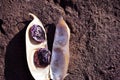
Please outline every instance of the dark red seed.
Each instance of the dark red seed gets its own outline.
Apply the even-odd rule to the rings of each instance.
[[[43,49],[39,49],[39,50],[35,52],[34,57],[34,63],[36,67],[44,67],[50,64],[51,52],[48,50],[44,48],[45,49],[41,48]]]
[[[45,34],[42,28],[40,27],[42,26],[37,25],[33,25],[30,30],[32,38],[36,41],[39,42],[43,42],[45,39]]]

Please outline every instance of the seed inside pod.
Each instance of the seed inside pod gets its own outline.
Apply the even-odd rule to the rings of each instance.
[[[45,34],[42,28],[40,27],[42,26],[37,25],[33,25],[30,30],[32,38],[36,41],[39,42],[43,42],[45,39]]]
[[[36,67],[45,67],[50,64],[51,52],[48,50],[44,48],[43,48],[39,49],[39,50],[35,52],[34,57],[34,63]]]

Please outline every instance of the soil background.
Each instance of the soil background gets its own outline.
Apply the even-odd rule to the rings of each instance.
[[[57,23],[60,16],[64,16],[63,17],[67,23],[71,31],[70,46],[70,56],[71,54],[69,68],[68,73],[70,74],[64,79],[67,80],[120,80],[120,0],[0,0],[0,80],[34,80],[29,72],[26,60],[25,43],[25,31],[28,24],[29,24],[32,19],[28,14],[30,12],[34,14],[39,17],[39,18],[43,24],[47,32],[48,38],[48,44],[50,51],[52,48],[52,44],[54,36],[55,26]]]

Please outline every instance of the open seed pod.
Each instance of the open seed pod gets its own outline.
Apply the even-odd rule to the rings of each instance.
[[[50,57],[51,53],[50,52],[47,48],[47,39],[45,30],[41,22],[34,14],[30,13],[28,14],[31,15],[34,19],[32,21],[28,26],[26,32],[26,53],[28,66],[31,73],[35,80],[49,80],[49,71],[50,65],[49,67],[50,61]]]
[[[63,19],[62,16],[59,20],[59,21],[56,27],[55,35],[53,45],[52,54],[50,66],[50,76],[52,80],[62,80],[66,77],[68,68],[70,54],[69,53],[69,43],[70,35],[70,31],[66,23]]]

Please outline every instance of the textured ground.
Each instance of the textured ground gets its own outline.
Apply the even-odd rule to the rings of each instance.
[[[120,80],[120,0],[0,0],[0,80],[34,80],[30,74],[30,73],[28,69],[26,61],[25,44],[25,33],[26,27],[32,19],[28,14],[29,12],[33,13],[39,17],[45,27],[48,34],[49,43],[50,50],[52,45],[51,45],[53,38],[54,32],[54,28],[58,21],[58,18],[62,15],[67,23],[71,31],[70,46],[70,55],[71,55],[69,68],[68,72],[69,74],[66,78],[65,80]]]

